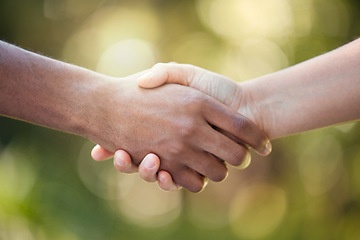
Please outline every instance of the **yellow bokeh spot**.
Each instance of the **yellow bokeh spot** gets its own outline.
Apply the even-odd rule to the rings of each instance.
[[[124,215],[131,222],[140,226],[147,227],[161,227],[170,224],[177,219],[180,215],[182,208],[181,192],[166,192],[158,188],[156,184],[152,184],[146,183],[136,175],[130,175],[126,177],[131,179],[134,184],[130,187],[124,187],[124,184],[119,183],[119,187],[117,190],[118,194],[122,196],[118,201],[114,201],[113,204],[114,208]]]
[[[212,36],[204,32],[196,32],[190,34],[179,37],[178,39],[174,44],[174,49],[171,56],[172,61],[180,63],[184,63],[191,64],[205,68],[214,71],[218,71],[219,61],[219,57],[222,53],[223,50],[221,45],[219,45],[219,41],[215,40]]]
[[[28,220],[22,216],[8,216],[6,220],[7,221],[2,221],[2,219],[0,219],[0,239],[16,239],[27,240],[31,240],[40,239],[36,237],[35,237],[33,233],[30,230],[30,224]]]
[[[66,61],[95,70],[100,57],[108,57],[110,61],[114,59],[116,61],[109,63],[107,61],[108,67],[102,66],[100,70],[109,71],[108,74],[123,75],[124,73],[123,69],[128,68],[130,73],[153,64],[154,60],[153,51],[153,47],[149,44],[155,42],[160,35],[159,24],[157,16],[150,8],[145,5],[143,6],[118,6],[101,8],[96,11],[86,19],[80,28],[71,35],[65,44],[62,58]],[[130,58],[131,62],[124,61],[125,54]],[[123,51],[118,58],[115,55],[119,53],[119,50]],[[143,65],[144,61],[148,61],[150,56],[150,63]],[[106,51],[116,50],[114,54]],[[128,44],[120,46],[119,43]],[[138,57],[135,62],[134,57]],[[116,64],[122,64],[120,67]],[[106,56],[102,55],[106,52]],[[139,47],[139,49],[133,49]]]
[[[33,168],[29,162],[27,157],[21,149],[8,147],[7,149],[1,152],[0,157],[0,181],[2,184],[0,190],[0,218],[2,214],[12,214],[21,203],[30,191],[35,183],[36,178],[36,174]]]
[[[159,26],[160,26],[158,18],[155,12],[145,5],[141,6],[137,6],[109,7],[98,10],[84,25],[85,27],[99,30],[99,34],[101,35],[101,40],[100,47],[106,47],[114,44],[117,42],[125,39],[134,38],[144,39],[148,41],[154,42],[161,36]]]
[[[293,16],[290,5],[287,0],[230,0],[225,2],[220,0],[206,1],[208,0],[198,0],[198,8],[199,14],[204,23],[210,27],[213,31],[221,36],[231,40],[237,40],[247,36],[260,37],[269,37],[274,36],[276,37],[287,36],[293,32]]]
[[[128,39],[119,42],[109,47],[103,54],[100,58],[97,68],[98,72],[113,76],[120,77],[132,74],[141,71],[150,67],[155,64],[155,55],[152,46],[147,42],[143,40],[137,39]]]
[[[86,142],[80,152],[78,163],[78,169],[79,175],[83,183],[92,193],[105,200],[107,200],[112,208],[124,216],[131,222],[137,225],[145,227],[161,227],[170,224],[179,217],[182,209],[182,204],[181,191],[173,192],[166,192],[162,190],[154,183],[152,184],[146,183],[136,174],[122,174],[115,170],[112,164],[107,161],[101,162],[92,161],[89,155],[90,151],[94,144],[90,142]]]
[[[236,188],[237,182],[227,182],[216,183],[210,182],[203,191],[199,194],[191,195],[187,195],[186,199],[189,219],[194,226],[204,229],[212,230],[221,228],[229,224],[229,220],[228,215],[231,201],[234,195],[234,189]]]
[[[260,239],[266,237],[279,227],[286,213],[287,207],[287,197],[283,189],[274,185],[262,184],[255,184],[239,191],[237,195],[233,200],[230,210],[231,227],[234,233],[241,238],[248,239]]]
[[[238,48],[229,50],[222,61],[219,61],[223,64],[220,73],[227,73],[228,76],[236,80],[247,80],[267,74],[271,73],[275,71],[283,69],[289,65],[288,59],[287,57],[278,45],[271,41],[263,38],[248,38],[243,41]]]
[[[72,35],[67,41],[64,46],[62,54],[62,59],[73,64],[77,64],[87,68],[94,69],[98,61],[98,60],[102,53],[101,49],[99,45],[101,41],[101,35],[99,31],[95,29],[86,29],[77,32]],[[91,41],[88,40],[91,39]]]
[[[302,181],[306,190],[310,195],[317,196],[323,194],[333,188],[334,186],[339,180],[343,172],[343,156],[341,148],[338,141],[330,135],[326,134],[322,135],[317,135],[316,137],[312,138],[307,135],[306,142],[306,147],[302,149],[302,153],[298,159],[299,169]]]
[[[312,0],[291,0],[289,2],[292,8],[293,17],[294,21],[294,31],[293,33],[295,37],[301,37],[309,35],[311,31],[314,24],[314,14],[315,16],[314,10],[312,4]]]

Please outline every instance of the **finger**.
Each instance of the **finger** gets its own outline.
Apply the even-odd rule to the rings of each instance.
[[[115,154],[107,150],[99,145],[95,145],[91,152],[91,154],[92,158],[96,161],[100,161],[105,160],[113,156]]]
[[[192,192],[199,192],[203,189],[205,182],[205,177],[199,174],[193,170],[187,167],[183,167],[181,171],[177,171],[176,174],[172,174],[172,176],[174,180],[178,185],[183,187],[187,189]]]
[[[157,180],[158,182],[158,186],[162,189],[166,191],[176,191],[182,188],[174,182],[170,174],[166,171],[160,170],[162,171],[159,171]]]
[[[114,159],[114,165],[117,170],[123,173],[133,173],[138,171],[138,167],[134,164],[133,164],[130,156],[126,151],[122,150],[118,150],[115,152]]]
[[[194,170],[204,176],[205,176],[211,180],[217,182],[223,181],[227,176],[228,175],[228,171],[224,161],[220,160],[213,155],[207,152],[201,152],[203,153],[197,155],[195,159],[189,159],[189,160],[185,162],[188,167]]]
[[[155,182],[157,178],[157,171],[159,170],[160,164],[160,160],[157,155],[151,153],[147,155],[146,155],[142,162],[140,163],[139,168],[138,167],[140,177],[144,180],[148,182]]]
[[[233,111],[224,105],[209,97],[209,100],[204,108],[204,115],[207,121],[211,124],[231,134],[241,143],[245,143],[249,145],[261,155],[268,155],[271,151],[272,147],[270,141],[262,131],[250,120],[238,113]]]
[[[239,166],[235,166],[236,169],[242,170],[247,168],[251,163],[251,155],[249,150],[248,149],[247,153],[242,162]]]
[[[139,86],[145,88],[154,88],[162,85],[165,83],[173,83],[180,84],[185,86],[189,86],[192,78],[195,67],[191,68],[186,65],[182,64],[170,63],[157,63],[152,67],[151,71],[146,73],[140,77],[139,77],[137,81]]]
[[[247,150],[244,157],[243,158],[242,163],[237,166],[232,165],[237,169],[242,170],[247,168],[250,165],[251,161],[251,156],[250,152],[248,148],[245,144],[242,144],[244,148],[245,149]],[[236,138],[232,135],[227,132],[224,131],[218,128],[213,126],[214,129],[227,136],[231,139],[236,142]]]
[[[202,132],[201,136],[204,137],[198,141],[201,143],[200,147],[205,151],[212,154],[218,158],[223,160],[233,166],[238,166],[242,165],[244,161],[248,158],[248,149],[245,145],[237,143],[237,142],[231,139],[225,135],[215,130],[210,127],[205,127],[204,126],[205,130],[199,130]],[[198,171],[194,165],[192,168],[196,169]],[[207,176],[209,175],[204,175]]]

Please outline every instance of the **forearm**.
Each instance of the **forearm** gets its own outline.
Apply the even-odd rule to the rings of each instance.
[[[256,110],[256,114],[261,115],[263,127],[268,136],[272,139],[305,131],[340,123],[360,119],[360,41],[357,40],[351,43],[333,51],[289,68],[257,79],[246,82],[241,85],[251,104]]]
[[[81,135],[87,135],[84,133],[90,131],[88,121],[91,119],[88,111],[91,106],[91,95],[99,85],[100,75],[85,69],[81,68],[35,54],[5,43],[0,41],[0,114],[49,127]]]

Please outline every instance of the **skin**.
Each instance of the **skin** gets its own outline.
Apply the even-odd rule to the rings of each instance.
[[[116,154],[117,158],[125,159],[130,156],[134,164],[139,164],[144,157],[150,153],[161,158],[161,165],[157,167],[169,173],[178,184],[194,192],[201,191],[205,177],[215,181],[221,181],[227,176],[227,169],[223,161],[233,165],[240,165],[248,153],[247,144],[261,152],[266,152],[270,141],[252,122],[223,104],[197,90],[178,85],[165,85],[152,90],[139,88],[136,81],[137,75],[121,78],[116,78],[103,75],[69,64],[47,58],[0,41],[0,115],[7,116],[51,128],[83,136],[102,146],[108,152],[114,152],[118,149],[126,150]]]
[[[151,74],[146,74],[138,80],[139,85],[145,88],[154,88],[165,83],[175,83],[194,88],[203,92],[217,99],[250,119],[272,139],[278,138],[311,130],[360,119],[360,40],[358,39],[333,51],[280,71],[249,81],[241,83],[236,83],[225,77],[191,65],[175,64],[159,64],[154,66]],[[150,156],[139,170],[140,175],[147,181],[156,179],[157,167],[161,158]],[[157,179],[160,187],[165,190],[176,190],[177,187],[169,173],[159,172]],[[131,164],[129,159],[117,158],[117,162],[122,162],[121,172],[129,172]],[[97,147],[98,154],[103,151],[102,147]],[[156,166],[152,168],[146,168],[145,164]],[[111,157],[109,151],[105,157]]]

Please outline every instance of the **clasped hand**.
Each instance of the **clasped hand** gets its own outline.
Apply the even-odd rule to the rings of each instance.
[[[254,121],[261,125],[261,121],[255,118],[252,110],[246,111],[246,101],[239,85],[227,78],[194,66],[189,65],[170,63],[172,64],[158,64],[138,78],[139,88],[134,80],[134,76],[129,77],[121,82],[122,88],[126,90],[122,97],[131,96],[131,101],[126,101],[115,98],[117,91],[125,91],[116,86],[120,83],[116,80],[109,90],[108,104],[114,107],[113,111],[117,112],[120,121],[124,126],[120,134],[110,134],[116,131],[114,124],[104,124],[103,139],[91,139],[99,144],[92,150],[92,155],[95,160],[103,160],[112,156],[114,151],[118,150],[114,158],[114,165],[121,172],[133,172],[139,169],[140,176],[147,181],[158,180],[159,186],[165,190],[173,190],[181,186],[193,192],[198,192],[203,188],[206,178],[215,181],[221,181],[226,177],[227,173],[226,163],[235,166],[242,166],[247,165],[250,159],[249,148],[254,148],[258,153],[265,155],[269,154],[272,146],[260,127],[255,126]],[[251,117],[253,121],[238,113],[241,108],[247,117]],[[121,113],[115,109],[121,104]],[[107,139],[108,136],[115,136],[115,139]],[[163,83],[175,83],[183,85],[167,84]],[[125,107],[122,102],[127,102]]]

